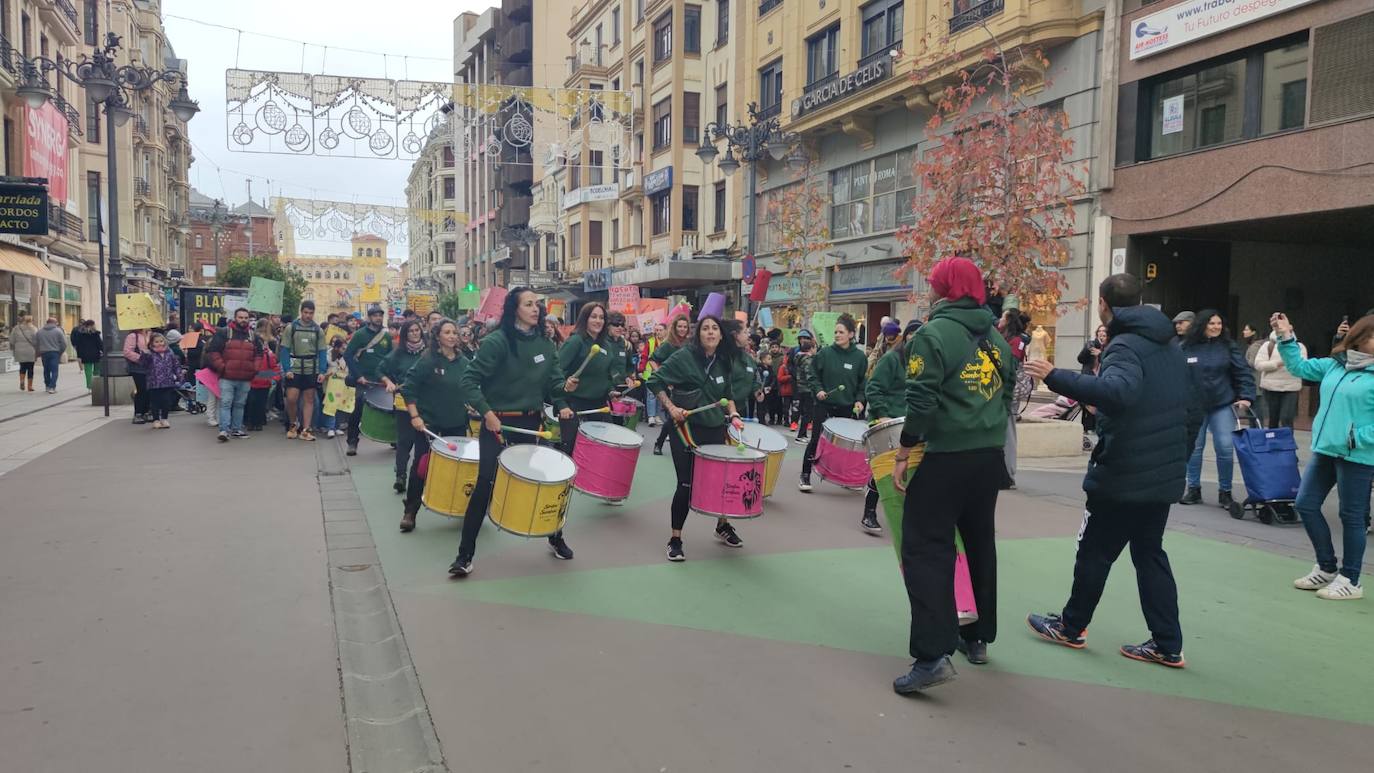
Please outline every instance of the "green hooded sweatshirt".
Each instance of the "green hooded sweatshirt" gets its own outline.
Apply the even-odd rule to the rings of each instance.
[[[691,346],[678,349],[647,381],[648,389],[656,394],[664,393],[670,385],[672,389],[672,403],[685,410],[718,402],[721,398],[731,398],[734,370],[724,357],[706,358]],[[726,423],[726,412],[718,407],[690,416],[688,424],[704,427],[719,427]]]
[[[601,352],[591,359],[579,377],[578,387],[569,395],[587,401],[605,401],[614,384],[624,383],[625,378],[622,372],[623,358],[618,362],[617,351],[608,337],[603,336],[600,341],[595,341],[585,334],[574,332],[558,350],[558,365],[565,377],[571,377],[578,369],[590,351],[593,344],[600,346]]]
[[[345,358],[352,365],[357,366],[349,368],[355,376],[364,378],[370,382],[380,382],[380,368],[385,358],[391,354],[393,347],[389,331],[385,328],[377,330],[365,325],[353,334],[345,351]]]
[[[564,376],[558,366],[554,343],[539,332],[515,333],[513,344],[506,329],[498,328],[484,337],[476,355],[468,365],[462,379],[463,392],[472,407],[483,416],[487,411],[506,412],[540,412],[544,403],[549,402],[559,409],[566,407],[563,388]]]
[[[826,393],[826,397],[822,402],[827,405],[844,408],[852,406],[857,402],[864,402],[867,365],[866,355],[853,344],[843,349],[834,343],[820,348],[810,361],[809,385],[813,394]]]
[[[464,376],[469,364],[467,359],[460,355],[451,361],[440,352],[425,352],[418,356],[405,374],[401,394],[408,403],[415,403],[420,416],[431,429],[466,427],[469,418],[466,406],[471,400],[463,388]],[[394,355],[388,362],[397,361]]]
[[[993,327],[993,314],[969,298],[938,303],[932,311],[929,322],[918,330],[908,346],[906,401],[907,410],[901,443],[909,448],[925,440],[927,454],[1003,447],[1015,380],[1013,359],[1009,345]]]
[[[741,352],[733,364],[731,375],[731,388],[729,396],[736,404],[737,409],[744,405],[750,396],[758,387],[757,378],[758,364],[756,359],[750,354],[746,352]]]
[[[865,385],[865,394],[868,406],[868,415],[870,419],[903,418],[906,413],[905,391],[907,363],[904,346],[898,344],[880,357]]]

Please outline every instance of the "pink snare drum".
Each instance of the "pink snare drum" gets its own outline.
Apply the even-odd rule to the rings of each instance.
[[[614,424],[598,421],[582,421],[578,429],[578,439],[572,456],[578,470],[572,484],[575,489],[591,496],[611,502],[623,501],[630,494],[643,437],[636,432]]]
[[[853,419],[831,418],[824,422],[816,452],[814,470],[824,480],[843,487],[856,489],[866,487],[872,473],[868,462],[864,436],[868,428],[863,421]]]
[[[765,473],[765,455],[754,449],[723,445],[706,445],[694,449],[695,455],[690,507],[693,511],[710,516],[730,518],[754,518],[762,514]]]
[[[641,404],[640,402],[631,398],[621,398],[610,401],[610,407],[613,415],[622,416],[632,415],[636,414]]]
[[[956,607],[960,625],[978,621],[978,614],[968,564],[965,554],[961,551],[957,554],[954,575],[954,584]]]

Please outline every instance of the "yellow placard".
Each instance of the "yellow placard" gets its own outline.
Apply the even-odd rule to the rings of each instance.
[[[116,295],[116,305],[117,325],[120,331],[126,331],[161,327],[165,323],[154,299],[148,293],[128,293]]]

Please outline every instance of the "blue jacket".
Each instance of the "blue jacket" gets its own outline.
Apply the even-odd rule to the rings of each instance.
[[[1344,353],[1322,358],[1303,359],[1296,338],[1279,342],[1279,351],[1287,371],[1305,380],[1320,382],[1320,407],[1313,423],[1311,448],[1314,452],[1367,465],[1374,465],[1374,366],[1356,370],[1346,370]]]
[[[1189,373],[1195,388],[1199,407],[1206,413],[1243,399],[1251,402],[1255,400],[1256,390],[1252,371],[1244,357],[1244,353],[1234,341],[1219,336],[1196,343],[1184,343],[1182,349]]]
[[[1173,323],[1160,311],[1147,305],[1114,309],[1114,318],[1108,326],[1109,341],[1100,357],[1100,368],[1096,377],[1061,368],[1051,372],[1044,382],[1052,391],[1097,408],[1097,429],[1100,439],[1091,457],[1083,488],[1091,497],[1126,503],[1168,503],[1176,501],[1185,484],[1185,420],[1192,393],[1183,356],[1173,342]]]

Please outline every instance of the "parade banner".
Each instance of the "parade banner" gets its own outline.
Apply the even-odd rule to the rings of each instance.
[[[67,169],[68,165],[68,125],[65,115],[49,100],[37,109],[26,106],[23,111],[27,138],[25,154],[23,160],[23,176],[28,177],[45,178],[52,201],[60,205],[68,199]]]
[[[437,307],[437,297],[435,293],[429,292],[413,292],[407,293],[406,306],[415,312],[418,316],[422,317],[426,316]]]
[[[633,313],[637,308],[641,290],[635,285],[617,285],[608,288],[608,307],[612,310],[627,313]]]
[[[116,306],[117,326],[120,331],[127,331],[161,327],[165,322],[154,299],[146,293],[127,293],[116,295]]]
[[[481,290],[478,307],[472,316],[475,321],[482,322],[499,319],[501,314],[503,305],[508,292],[505,287],[493,286]]]
[[[812,316],[812,332],[816,339],[818,346],[825,346],[831,344],[834,338],[834,329],[840,316],[839,312],[814,312]]]
[[[269,314],[282,314],[285,282],[256,276],[251,278],[248,296],[245,308],[251,311]]]

